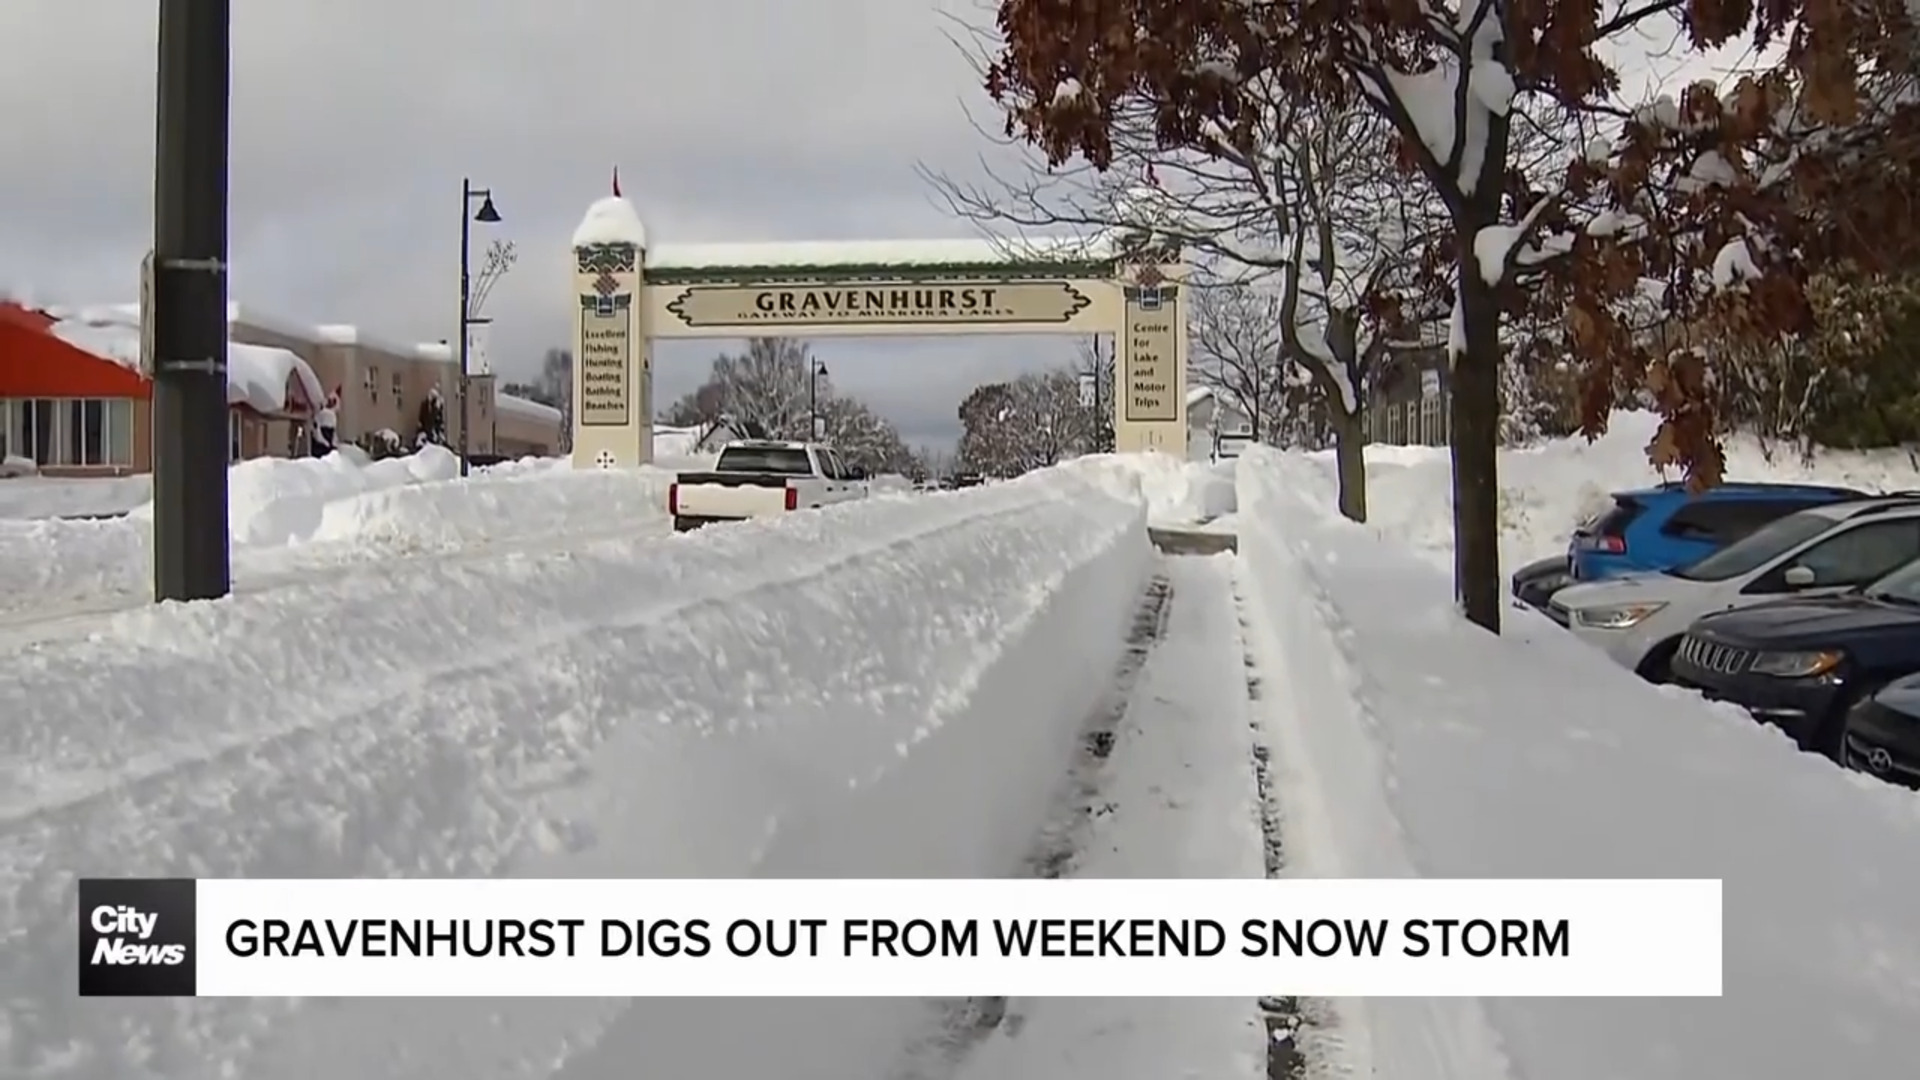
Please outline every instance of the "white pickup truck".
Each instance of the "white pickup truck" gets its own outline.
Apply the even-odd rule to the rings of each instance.
[[[822,444],[758,440],[729,441],[722,449],[712,472],[680,473],[669,489],[668,501],[675,531],[684,532],[715,522],[744,520],[866,498],[869,490],[864,472],[846,465],[834,450]]]

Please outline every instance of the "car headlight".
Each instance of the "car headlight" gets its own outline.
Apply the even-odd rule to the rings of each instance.
[[[1633,627],[1667,606],[1666,602],[1651,602],[1645,602],[1599,607],[1574,609],[1572,615],[1575,622],[1584,627],[1600,629],[1625,629]]]
[[[1752,673],[1784,678],[1807,678],[1826,674],[1839,665],[1843,655],[1836,651],[1764,652],[1758,655],[1749,669]]]

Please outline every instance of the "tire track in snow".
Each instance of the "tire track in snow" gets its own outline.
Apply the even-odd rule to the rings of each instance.
[[[1267,1080],[1302,1080],[1307,1071],[1307,1058],[1300,1045],[1300,1032],[1310,1014],[1317,1017],[1325,1014],[1294,995],[1275,995],[1259,1000],[1267,1031]],[[1265,866],[1268,878],[1282,877],[1286,869],[1280,802],[1274,783],[1272,753],[1261,728],[1257,712],[1250,710],[1248,723],[1253,768],[1259,796],[1258,815],[1264,843]],[[1249,623],[1242,579],[1237,567],[1231,581],[1248,701],[1257,705],[1263,698],[1263,671],[1249,644]]]
[[[1080,749],[1060,787],[1053,810],[1014,876],[1055,879],[1066,875],[1092,821],[1114,811],[1114,804],[1101,802],[1101,774],[1114,749],[1116,730],[1127,712],[1146,662],[1166,631],[1173,595],[1172,581],[1164,572],[1154,575],[1144,591],[1129,628],[1126,647],[1105,693],[1088,717],[1079,736]],[[934,1080],[954,1075],[977,1043],[1004,1026],[1007,1035],[1017,1034],[1024,1019],[1018,1014],[1009,1015],[1007,996],[934,1000],[931,1033],[910,1047],[894,1080]]]

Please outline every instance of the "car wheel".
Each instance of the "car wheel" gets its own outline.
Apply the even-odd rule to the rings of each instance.
[[[1636,671],[1644,679],[1658,685],[1670,684],[1673,680],[1671,665],[1672,659],[1677,650],[1680,639],[1676,637],[1655,645],[1645,656]]]
[[[1885,687],[1885,682],[1864,684],[1856,687],[1842,699],[1810,734],[1801,748],[1827,757],[1837,763],[1845,766],[1844,743],[1847,716],[1853,708]]]

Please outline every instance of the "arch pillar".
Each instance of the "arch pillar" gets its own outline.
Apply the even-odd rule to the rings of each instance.
[[[632,234],[604,240],[587,228],[597,220],[592,210],[574,244],[573,302],[569,306],[573,316],[572,463],[575,468],[633,468],[653,462],[652,375],[650,336],[643,297],[644,243],[636,228]]]

